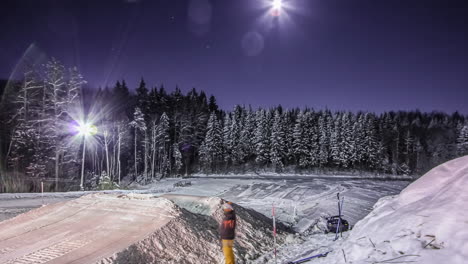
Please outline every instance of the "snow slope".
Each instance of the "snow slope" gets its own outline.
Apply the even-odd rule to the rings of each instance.
[[[374,210],[366,217],[357,223],[346,241],[335,248],[333,253],[324,259],[319,259],[314,263],[343,263],[345,254],[348,263],[404,263],[409,262],[429,264],[437,264],[441,263],[460,264],[468,263],[468,155],[448,162],[435,168],[407,187],[397,196],[383,198],[374,206]]]
[[[149,231],[159,230],[178,215],[177,208],[169,201],[165,199],[153,200],[137,200],[124,199],[114,196],[91,194],[77,199],[41,207],[7,220],[0,223],[0,263],[92,263],[122,250],[145,237]]]

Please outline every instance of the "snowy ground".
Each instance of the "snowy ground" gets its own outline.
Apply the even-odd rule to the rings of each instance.
[[[271,207],[273,202],[279,211],[277,214],[281,221],[291,223],[298,222],[296,226],[300,232],[306,226],[307,222],[321,215],[330,214],[336,214],[336,193],[339,192],[345,196],[345,215],[351,224],[364,217],[380,197],[399,193],[409,182],[405,181],[344,180],[340,179],[283,179],[279,178],[271,180],[231,179],[216,179],[198,178],[196,179],[168,179],[152,185],[139,187],[139,190],[124,190],[108,191],[104,193],[137,193],[160,194],[168,193],[204,196],[218,196],[256,210],[268,216],[271,216]],[[14,216],[17,211],[26,211],[39,206],[77,198],[83,195],[96,192],[68,192],[66,193],[45,193],[44,195],[32,193],[0,194],[0,220]],[[183,187],[173,187],[177,182],[190,182],[191,186]]]
[[[314,263],[342,263],[344,259],[343,254],[347,256],[348,263],[413,263],[436,264],[442,263],[459,264],[464,264],[468,263],[468,200],[468,155],[445,163],[435,168],[407,187],[398,195],[380,199],[370,214],[360,221],[350,233],[348,238],[338,244],[330,245],[333,252],[325,259],[314,261]]]
[[[276,177],[272,179],[212,179],[206,178],[184,179],[169,179],[149,186],[145,186],[133,191],[112,191],[107,193],[121,193],[178,194],[208,196],[217,196],[234,202],[244,207],[251,208],[269,217],[271,216],[271,206],[275,205],[279,220],[290,225],[298,232],[303,234],[279,249],[278,264],[293,260],[297,257],[304,256],[325,250],[342,242],[332,244],[333,236],[323,234],[321,230],[316,229],[321,225],[313,225],[325,216],[337,214],[336,193],[338,192],[345,197],[344,212],[345,218],[353,225],[368,214],[374,204],[380,197],[397,194],[408,185],[409,181],[381,181],[362,179],[305,178],[294,179],[290,177],[284,178]],[[44,204],[49,204],[81,197],[86,192],[72,192],[70,193],[46,193],[43,197],[39,194],[0,194],[0,220],[12,217],[16,214]],[[272,263],[272,254],[266,254],[256,262],[259,263]],[[174,185],[181,182],[190,182],[190,186],[182,187],[175,187]]]
[[[267,216],[271,217],[272,204],[276,207],[277,216],[280,221],[290,224],[299,232],[304,232],[322,216],[337,215],[337,201],[336,196],[338,192],[345,197],[344,213],[347,220],[353,225],[369,213],[375,203],[380,197],[397,194],[410,183],[406,181],[345,180],[339,179],[290,179],[259,180],[237,179],[211,179],[199,178],[197,179],[189,179],[192,185],[187,187],[173,189],[170,193],[209,196],[218,196],[248,208],[251,208]]]
[[[218,223],[222,220],[221,198],[215,197],[208,197],[167,194],[160,196],[149,194],[131,194],[90,194],[72,200],[41,207],[0,223],[0,263],[51,263],[97,263],[101,264],[154,263],[176,264],[221,263],[223,258],[217,232]],[[273,244],[270,219],[252,210],[233,204],[237,214],[237,234],[235,248],[238,263],[249,263],[272,250]],[[278,241],[282,244],[288,236],[293,236],[287,227],[279,226]]]
[[[317,264],[350,263],[356,264],[399,263],[413,263],[436,264],[442,263],[459,264],[468,264],[468,210],[468,195],[467,191],[468,181],[468,155],[445,163],[435,168],[408,186],[398,195],[381,198],[374,206],[373,210],[363,219],[358,222],[352,231],[346,233],[337,242],[332,242],[333,235],[316,234],[308,237],[302,245],[297,244],[281,248],[278,263],[285,263],[298,258],[293,256],[305,257],[331,251],[326,258],[317,258],[310,262]],[[271,259],[271,255],[266,255],[264,259]],[[259,260],[257,263],[264,263]]]

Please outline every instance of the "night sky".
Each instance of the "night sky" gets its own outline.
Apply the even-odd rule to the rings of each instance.
[[[117,0],[113,1],[95,0],[58,1],[40,0],[1,0],[0,8],[0,78],[8,78],[27,49],[33,54],[56,57],[68,66],[77,65],[92,87],[113,86],[118,79],[125,79],[130,88],[134,89],[142,76],[149,86],[162,84],[171,92],[177,84],[184,92],[194,87],[215,95],[221,107],[229,111],[236,104],[267,107],[280,104],[288,108],[309,106],[316,109],[386,111],[390,110],[459,111],[468,115],[468,9],[466,1],[444,0],[284,0],[284,9],[276,18],[269,8],[269,0]]]

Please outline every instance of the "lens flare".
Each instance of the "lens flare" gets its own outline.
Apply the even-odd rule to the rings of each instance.
[[[255,7],[259,9],[259,16],[256,22],[256,26],[255,30],[260,32],[265,36],[274,31],[278,34],[291,34],[292,30],[297,31],[297,30],[301,31],[296,25],[294,17],[299,16],[303,17],[309,15],[311,8],[308,7],[315,1],[301,0],[263,0],[261,1],[251,1],[256,3]]]
[[[272,16],[277,17],[280,15],[283,7],[283,3],[282,0],[273,0],[272,4],[272,8],[271,12]]]
[[[282,0],[273,0],[272,7],[273,5],[273,9],[280,10],[282,9],[283,5]]]
[[[91,136],[97,134],[97,127],[94,125],[87,123],[79,123],[78,126],[75,126],[75,130],[77,131],[80,136],[86,136],[84,137]]]

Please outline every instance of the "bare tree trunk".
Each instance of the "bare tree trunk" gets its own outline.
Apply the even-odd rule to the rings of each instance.
[[[134,180],[136,180],[138,172],[137,169],[137,129],[135,126],[135,135],[134,140],[135,138],[134,147],[134,160],[135,158],[134,168],[135,172],[134,176]]]
[[[160,149],[159,148],[158,155],[158,168],[159,178],[161,178],[162,170],[162,158],[163,156]]]
[[[154,179],[155,169],[155,165],[156,147],[156,126],[154,121],[152,129],[152,155],[151,172],[151,177],[153,181]]]
[[[144,147],[144,175],[146,183],[148,180],[148,175],[147,173],[148,169],[147,167],[148,163],[147,159],[148,155],[148,134],[145,130]]]
[[[56,150],[55,155],[55,192],[58,192],[59,173],[59,162],[60,154],[60,150]]]
[[[11,152],[12,147],[13,143],[13,140],[10,140],[10,141],[7,153],[5,157],[5,164],[8,164],[8,159]],[[14,129],[12,134],[16,133],[15,132],[15,131]]]
[[[103,165],[104,162],[103,155],[104,157],[103,152],[101,148],[101,152],[98,156],[98,175],[101,176],[103,171],[104,166]]]
[[[99,156],[97,148],[96,149],[94,152],[94,158],[95,166],[94,175],[99,175],[100,173],[100,163]]]
[[[98,166],[99,168],[98,162],[98,158],[97,149],[95,149],[93,153],[93,175],[96,175],[99,169]]]
[[[118,143],[117,160],[117,166],[118,182],[120,186],[121,176],[121,164],[120,160],[121,150],[121,139],[120,126],[118,129]]]
[[[108,176],[111,177],[110,166],[109,162],[109,158],[108,143],[109,145],[108,138],[108,131],[107,128],[104,132],[104,144],[105,148],[106,162],[106,167],[107,171],[106,171]]]
[[[111,181],[114,181],[114,177],[116,174],[116,165],[115,167],[116,159],[116,146],[117,145],[113,144],[113,148],[111,158],[111,168],[110,168],[112,172]]]

